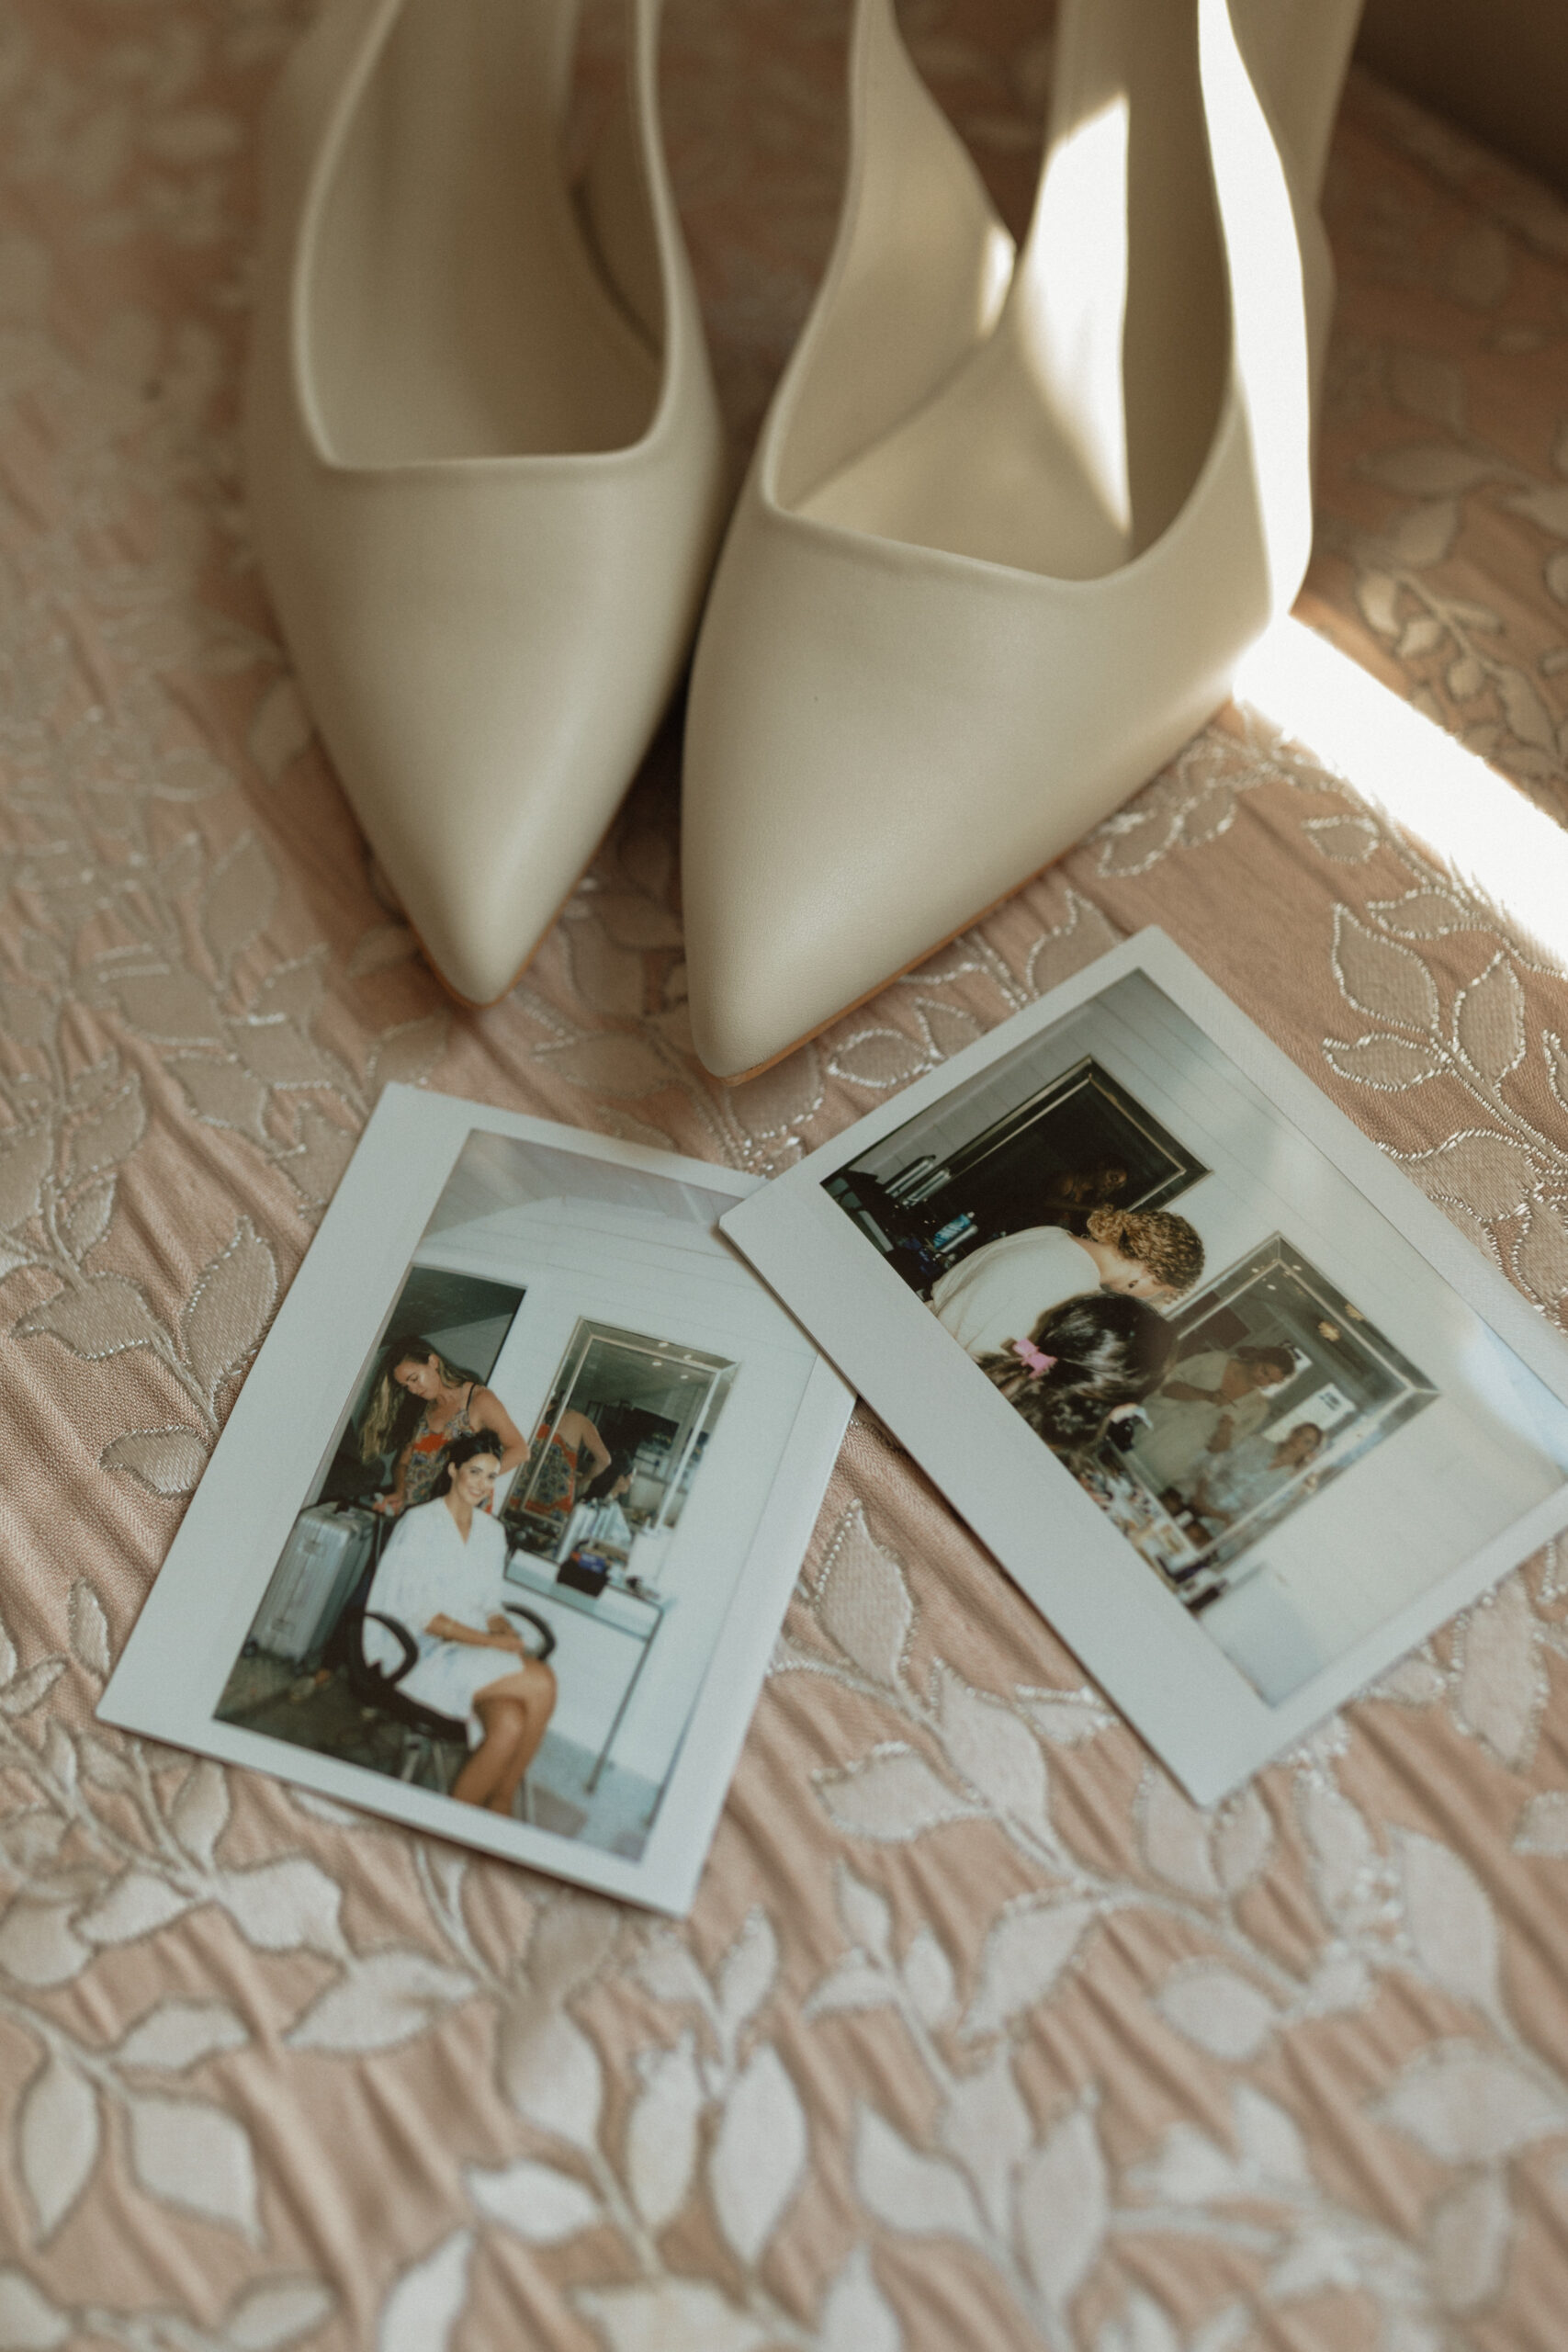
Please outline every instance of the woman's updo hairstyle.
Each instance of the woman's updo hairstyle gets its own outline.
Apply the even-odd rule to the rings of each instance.
[[[440,1471],[433,1489],[433,1499],[451,1492],[456,1472],[470,1461],[483,1455],[492,1456],[500,1466],[504,1452],[502,1439],[490,1430],[477,1430],[457,1438],[444,1451]]]
[[[1099,1438],[1114,1408],[1140,1402],[1165,1378],[1176,1349],[1176,1332],[1164,1317],[1140,1298],[1097,1290],[1058,1304],[1039,1318],[1026,1343],[1028,1357],[1010,1346],[978,1358],[980,1367],[1048,1445],[1059,1452],[1074,1452]],[[1029,1357],[1053,1359],[1047,1368],[1038,1368]]]

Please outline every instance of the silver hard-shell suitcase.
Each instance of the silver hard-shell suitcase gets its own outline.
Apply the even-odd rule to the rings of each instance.
[[[303,1510],[294,1524],[251,1631],[250,1640],[261,1650],[287,1660],[302,1661],[322,1647],[367,1560],[377,1524],[374,1514],[356,1508],[321,1503]]]

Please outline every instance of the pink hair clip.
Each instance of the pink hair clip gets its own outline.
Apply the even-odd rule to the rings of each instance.
[[[1059,1360],[1056,1356],[1043,1352],[1026,1341],[1021,1340],[1012,1342],[1011,1350],[1033,1377],[1043,1377],[1055,1367]]]

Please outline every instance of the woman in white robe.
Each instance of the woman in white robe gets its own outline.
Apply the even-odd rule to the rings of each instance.
[[[400,1621],[416,1643],[419,1657],[397,1688],[415,1702],[465,1722],[472,1752],[452,1788],[454,1797],[511,1815],[513,1800],[545,1733],[556,1699],[556,1679],[549,1667],[530,1653],[513,1622],[504,1614],[505,1535],[488,1510],[501,1465],[501,1443],[493,1432],[480,1430],[458,1440],[450,1449],[443,1486],[432,1501],[410,1509],[398,1523],[372,1582],[367,1609]],[[388,1628],[367,1622],[363,1644],[367,1660],[393,1670],[402,1658],[400,1646]]]
[[[607,1468],[590,1486],[582,1500],[575,1505],[555,1555],[557,1561],[566,1562],[580,1546],[609,1551],[624,1562],[629,1553],[633,1532],[619,1498],[631,1487],[630,1455],[622,1449],[611,1454]]]

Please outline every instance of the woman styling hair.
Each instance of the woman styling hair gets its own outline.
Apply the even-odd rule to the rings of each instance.
[[[1173,1296],[1191,1287],[1202,1272],[1205,1255],[1200,1237],[1187,1219],[1167,1210],[1129,1210],[1104,1205],[1091,1209],[1086,1220],[1086,1236],[1141,1267],[1159,1290]]]
[[[1101,1206],[1088,1213],[1080,1234],[1055,1223],[1010,1233],[958,1260],[933,1286],[929,1305],[941,1322],[976,1361],[1002,1350],[1054,1306],[1096,1288],[1157,1302],[1169,1302],[1197,1281],[1205,1264],[1201,1237],[1186,1219],[1167,1210],[1128,1211]]]
[[[1174,1328],[1156,1310],[1138,1298],[1102,1290],[1074,1297],[1044,1312],[1026,1340],[1017,1340],[977,1359],[981,1369],[1050,1447],[1060,1453],[1075,1452],[1099,1438],[1116,1409],[1137,1404],[1156,1388],[1168,1368],[1177,1344]]]
[[[454,1798],[511,1815],[513,1799],[546,1731],[557,1697],[556,1677],[550,1668],[532,1654],[504,1611],[506,1549],[504,1533],[487,1510],[504,1458],[497,1434],[479,1430],[456,1440],[448,1451],[436,1494],[428,1503],[408,1509],[391,1536],[371,1587],[367,1608],[402,1623],[417,1644],[418,1658],[398,1687],[418,1703],[466,1722],[471,1752],[452,1787]],[[367,1620],[363,1635],[365,1655],[372,1662],[393,1668],[400,1653],[390,1631]]]
[[[389,1340],[382,1354],[382,1369],[359,1429],[360,1457],[367,1463],[393,1449],[397,1457],[391,1491],[376,1507],[394,1513],[423,1503],[434,1489],[447,1448],[461,1437],[481,1430],[499,1438],[500,1476],[505,1477],[525,1457],[525,1442],[499,1400],[475,1375],[448,1360],[431,1341],[416,1334],[400,1334]]]

